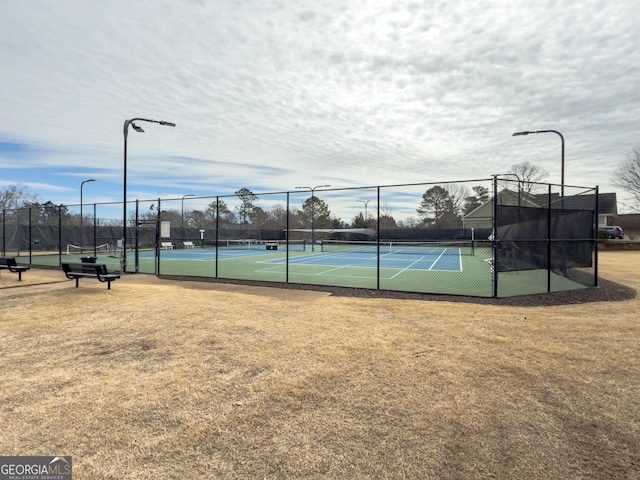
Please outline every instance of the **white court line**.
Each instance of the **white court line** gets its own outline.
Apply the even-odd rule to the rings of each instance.
[[[256,270],[254,270],[254,272],[263,273],[272,273],[270,272],[275,271],[282,270],[283,265],[285,264],[281,264],[268,268],[264,268]],[[264,262],[258,262],[261,263],[266,263]],[[283,269],[283,273],[285,272]]]
[[[408,270],[414,265],[421,261],[426,257],[422,256],[414,262],[399,271],[394,275],[389,278],[393,279]],[[435,263],[434,261],[431,267],[427,270],[431,270],[431,269]]]
[[[437,262],[441,259],[445,252],[443,251],[433,263],[429,269],[427,270],[431,271]]]
[[[355,265],[341,265],[343,266],[338,266],[335,268],[331,268],[331,269],[316,273],[316,274],[313,275],[319,276],[324,275],[330,273],[334,271],[340,270],[349,267],[358,267]],[[323,266],[321,265],[315,265],[318,266]]]

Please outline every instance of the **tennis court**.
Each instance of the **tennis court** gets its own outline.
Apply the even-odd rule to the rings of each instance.
[[[323,242],[314,250],[301,243],[291,243],[279,246],[278,242],[247,241],[246,243],[226,243],[215,248],[189,249],[161,251],[162,261],[210,261],[254,257],[257,264],[256,271],[268,271],[269,267],[259,268],[259,264],[319,267],[326,267],[329,273],[352,267],[375,269],[391,269],[397,271],[394,276],[408,270],[417,270],[459,272],[463,270],[462,255],[474,255],[473,246],[467,243],[456,245],[442,245],[424,242],[389,242],[385,243],[367,242]],[[155,259],[155,252],[147,251],[139,254],[140,259]],[[298,254],[291,258],[290,253]]]
[[[127,254],[129,266],[140,273],[315,285],[427,293],[435,293],[490,297],[496,280],[492,266],[493,252],[490,245],[465,241],[435,242],[382,242],[324,241],[312,246],[304,241],[292,242],[253,240],[218,241],[216,245],[199,245],[188,249],[160,250],[157,258],[155,249],[139,250],[137,257],[133,251]],[[497,282],[500,296],[509,296],[567,290],[585,287],[566,276],[548,272],[544,268],[503,272],[498,272]],[[118,270],[120,263],[117,252],[97,253],[97,262],[106,263],[109,269]],[[58,265],[61,259],[57,256],[38,256],[38,263]],[[79,254],[63,255],[63,261],[79,261]]]
[[[290,242],[281,246],[278,242],[252,241],[224,243],[215,248],[173,250],[161,251],[162,260],[195,261],[209,261],[251,257],[262,257],[256,262],[277,265],[284,264],[346,268],[351,267],[394,269],[398,270],[463,271],[462,255],[474,255],[474,246],[467,242],[456,244],[442,245],[430,242],[388,242],[384,243],[370,242],[324,242],[319,245],[317,251],[302,243]],[[139,254],[140,259],[155,259],[155,252],[147,251]],[[290,258],[287,253],[307,252]],[[264,259],[265,256],[278,258]]]
[[[448,247],[411,244],[404,245],[394,244],[367,245],[362,242],[343,242],[338,244],[322,243],[320,252],[316,254],[299,256],[288,260],[289,265],[305,265],[327,267],[329,272],[334,272],[338,269],[353,267],[391,269],[398,270],[396,276],[407,270],[450,271],[462,272],[462,250],[458,247]],[[279,259],[265,262],[272,264],[283,264],[287,260]]]
[[[217,257],[218,261],[253,258],[256,262],[256,271],[266,271],[265,268],[259,268],[261,264],[272,265],[306,266],[313,267],[327,267],[331,272],[352,267],[369,268],[375,269],[378,267],[377,256],[357,254],[320,253],[297,256],[288,259],[281,253],[273,253],[252,251],[248,252],[226,251],[220,251]],[[435,254],[419,256],[412,255],[380,254],[380,269],[392,269],[402,271],[410,270],[463,272],[462,257],[449,254]],[[162,261],[199,262],[216,262],[216,255],[215,251],[185,252],[181,251],[171,252],[162,252]],[[140,260],[153,260],[155,256],[154,252],[142,252],[139,256]],[[268,260],[264,257],[276,257]]]
[[[287,247],[286,242],[269,242],[272,249],[268,250],[265,242],[255,241],[247,244],[219,244],[217,248],[198,248],[160,251],[160,273],[166,275],[184,275],[261,281],[335,286],[420,292],[426,291],[447,292],[453,283],[457,289],[471,295],[491,295],[491,266],[484,260],[492,255],[490,249],[474,247],[470,242],[441,244],[432,242],[323,242],[312,247],[308,244],[291,242]],[[139,253],[140,272],[146,272],[154,266],[155,251],[148,251]]]

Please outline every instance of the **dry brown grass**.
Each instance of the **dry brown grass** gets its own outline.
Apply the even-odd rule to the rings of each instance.
[[[428,301],[334,297],[327,293],[232,285],[166,281],[146,276],[128,276],[113,284],[111,292],[98,282],[86,281],[76,290],[72,282],[0,290],[0,453],[4,455],[73,455],[74,479],[115,479],[294,478],[325,479],[404,478],[416,479],[517,478],[640,478],[640,329],[637,300],[548,307],[514,307]],[[601,254],[601,275],[639,289],[640,252],[605,252]],[[61,273],[32,271],[24,277],[54,277]],[[16,281],[3,274],[0,282]]]

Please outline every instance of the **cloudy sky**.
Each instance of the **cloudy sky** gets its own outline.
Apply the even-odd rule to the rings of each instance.
[[[565,137],[565,184],[598,187],[604,192],[613,192],[614,169],[640,141],[638,114],[640,110],[640,2],[636,0],[475,0],[142,0],[134,1],[34,0],[2,4],[0,19],[0,99],[0,187],[21,183],[46,202],[78,204],[81,182],[92,177],[98,181],[84,187],[85,202],[121,201],[123,184],[123,131],[125,120],[138,117],[177,123],[176,128],[138,121],[146,133],[128,132],[128,199],[230,194],[244,186],[256,192],[288,191],[300,186],[353,187],[484,178],[509,171],[511,165],[528,160],[549,171],[548,181],[560,184],[561,139],[553,133],[513,137],[515,131],[558,129]]]

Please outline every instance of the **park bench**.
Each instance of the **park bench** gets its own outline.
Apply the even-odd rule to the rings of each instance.
[[[15,258],[0,257],[0,270],[4,269],[8,269],[10,272],[18,274],[18,280],[21,281],[22,272],[26,271],[30,269],[30,267],[25,265],[18,265]]]
[[[184,241],[183,244],[184,248],[187,249],[193,249],[194,247],[194,243],[191,241]]]
[[[84,263],[80,264],[68,263],[63,263],[62,267],[66,277],[70,279],[75,279],[77,289],[80,278],[93,278],[108,284],[108,289],[110,289],[111,282],[120,278],[119,274],[108,273],[106,265],[102,264],[98,264]]]
[[[161,250],[173,250],[174,246],[171,242],[161,242],[160,247],[161,245]]]

